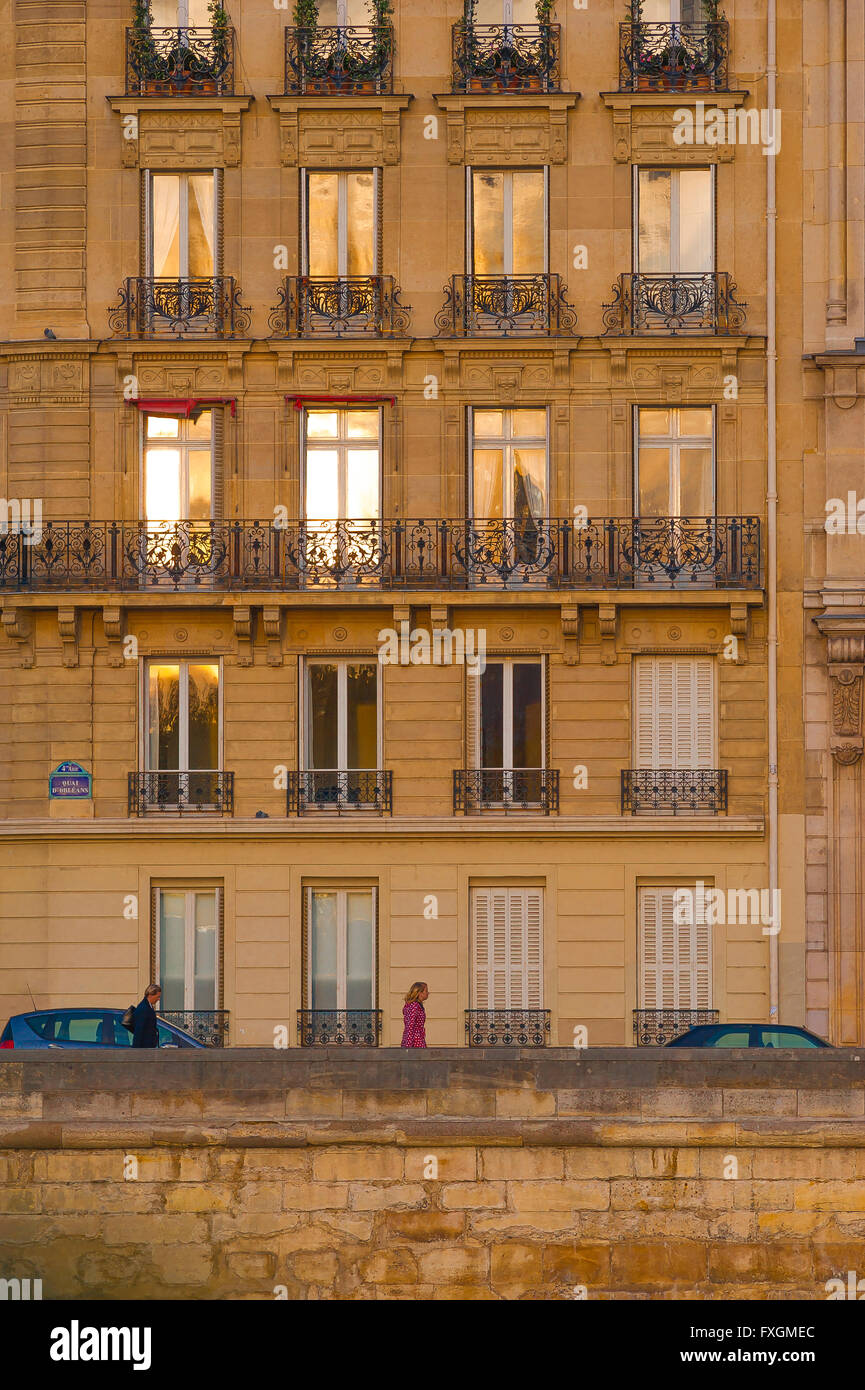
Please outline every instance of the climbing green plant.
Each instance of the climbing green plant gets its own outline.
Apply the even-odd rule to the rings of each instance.
[[[367,7],[369,11],[372,28],[391,24],[394,11],[391,0],[367,0]]]
[[[544,26],[549,25],[555,6],[556,0],[536,0],[536,16],[539,25]]]
[[[316,0],[295,0],[293,15],[294,24],[298,29],[316,30],[318,23],[318,9]]]

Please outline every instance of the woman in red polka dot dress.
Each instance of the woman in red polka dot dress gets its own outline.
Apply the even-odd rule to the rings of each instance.
[[[415,982],[406,994],[403,1011],[404,1021],[404,1030],[401,1046],[405,1048],[426,1048],[425,1029],[425,1011],[423,1005],[429,994],[426,982]]]

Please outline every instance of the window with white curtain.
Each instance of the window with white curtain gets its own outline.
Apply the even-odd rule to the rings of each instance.
[[[307,888],[307,959],[305,963],[308,1007],[314,1010],[367,1010],[375,1008],[376,906],[375,888],[369,887],[347,888],[324,886]]]
[[[216,265],[216,239],[215,172],[201,173],[151,173],[147,177],[147,274],[156,278],[210,278],[219,271]]]
[[[481,276],[524,276],[545,274],[548,268],[547,247],[547,207],[546,170],[504,170],[475,168],[468,171],[469,225],[469,263],[473,274]]]
[[[664,408],[647,407],[637,409],[637,429],[635,483],[635,513],[641,518],[666,517],[713,518],[715,514],[714,419],[712,407]]]
[[[381,436],[381,411],[377,408],[333,407],[329,408],[309,408],[305,413],[305,461],[304,494],[306,520],[322,530],[330,523],[339,520],[370,521],[380,517]]]
[[[160,1012],[216,1009],[219,989],[218,971],[219,953],[219,888],[160,887],[156,889],[156,918],[158,978],[162,988]]]
[[[479,26],[494,26],[504,24],[522,24],[537,25],[538,21],[535,0],[477,0],[474,10],[474,23]]]
[[[715,271],[714,222],[714,171],[710,169],[639,168],[635,170],[636,186],[635,195],[636,209],[635,268],[638,273],[646,275],[675,273],[695,275]]]
[[[378,273],[377,261],[379,180],[377,169],[344,172],[301,172],[304,204],[302,263],[303,273],[314,277],[331,279],[374,275]]]
[[[318,25],[348,27],[370,27],[370,15],[367,0],[318,0]]]
[[[150,6],[154,28],[171,27],[183,27],[206,28],[212,27],[212,17],[208,8],[208,0],[150,0]]]
[[[642,0],[642,23],[666,23],[670,22],[695,23],[705,23],[704,0]]]
[[[201,410],[195,418],[186,419],[157,415],[144,415],[144,493],[145,519],[150,522],[206,521],[212,518],[214,457],[213,438],[213,411]]]
[[[478,520],[496,520],[504,518],[541,520],[548,515],[547,451],[548,419],[546,409],[495,409],[475,408],[471,413],[472,455],[472,517]]]

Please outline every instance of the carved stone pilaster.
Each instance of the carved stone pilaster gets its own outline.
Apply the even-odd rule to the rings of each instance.
[[[830,745],[834,759],[842,765],[852,765],[861,757],[863,749],[862,722],[862,684],[865,671],[865,633],[852,635],[835,635],[828,638],[828,666],[831,688],[832,734]]]
[[[102,611],[104,631],[109,644],[108,651],[108,666],[116,668],[122,667],[124,661],[123,646],[123,610],[119,607],[105,607]]]

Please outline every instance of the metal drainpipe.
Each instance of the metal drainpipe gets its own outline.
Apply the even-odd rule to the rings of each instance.
[[[767,585],[768,620],[768,781],[770,902],[775,903],[774,891],[779,885],[778,669],[777,574],[777,385],[776,286],[776,167],[775,142],[774,138],[767,159],[767,221],[766,244],[767,284],[767,404],[768,426],[767,451],[767,524],[768,528]],[[777,71],[777,23],[776,0],[768,0],[767,27],[767,102],[774,136]],[[770,996],[770,1019],[777,1022],[779,1006],[779,935],[769,934]]]

